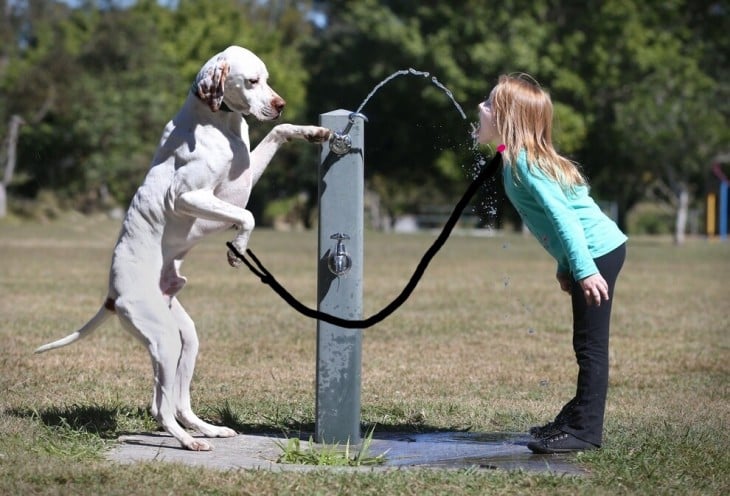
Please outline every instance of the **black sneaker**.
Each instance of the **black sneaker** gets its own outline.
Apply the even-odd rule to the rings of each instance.
[[[529,434],[536,439],[540,439],[561,433],[562,431],[560,430],[561,424],[556,421],[553,421],[541,426],[534,426],[529,429]]]
[[[561,433],[561,427],[567,424],[569,416],[577,403],[577,399],[573,398],[563,407],[554,420],[541,426],[534,426],[529,429],[529,433],[536,439],[540,439]]]
[[[544,454],[550,454],[567,453],[597,449],[596,445],[579,439],[571,434],[563,432],[562,432],[534,441],[528,443],[527,446],[533,453]]]

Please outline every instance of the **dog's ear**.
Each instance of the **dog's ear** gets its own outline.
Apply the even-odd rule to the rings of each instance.
[[[223,101],[225,85],[225,81],[228,75],[230,68],[225,56],[221,55],[213,61],[209,61],[201,70],[196,78],[197,94],[200,99],[207,103],[212,112],[218,112]]]

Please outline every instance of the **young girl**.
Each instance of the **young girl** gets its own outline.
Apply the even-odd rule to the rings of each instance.
[[[624,261],[626,237],[600,209],[590,196],[586,180],[574,163],[558,154],[553,147],[551,136],[553,109],[550,96],[533,81],[523,76],[501,76],[486,101],[479,105],[480,126],[474,135],[480,144],[504,143],[503,183],[507,196],[530,231],[557,262],[556,278],[561,289],[571,295],[573,318],[573,345],[579,369],[575,397],[566,404],[554,420],[541,427],[534,427],[529,431],[536,439],[527,445],[535,453],[560,453],[593,449],[601,447],[605,405],[608,386],[608,369],[609,327],[612,297],[617,277]]]

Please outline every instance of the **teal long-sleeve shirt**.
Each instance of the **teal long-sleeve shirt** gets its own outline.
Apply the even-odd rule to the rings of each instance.
[[[535,166],[529,167],[524,149],[518,156],[515,164],[505,162],[503,169],[503,180],[505,191],[509,199],[530,231],[558,263],[557,273],[570,274],[577,281],[599,272],[593,260],[610,252],[625,242],[628,238],[609,217],[605,215],[591,197],[587,186],[579,186],[569,190],[564,189]]]

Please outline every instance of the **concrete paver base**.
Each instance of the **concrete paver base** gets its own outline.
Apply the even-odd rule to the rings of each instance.
[[[573,463],[571,456],[543,455],[534,455],[525,446],[529,439],[526,434],[504,433],[491,433],[487,434],[442,432],[422,434],[384,433],[372,439],[368,455],[373,456],[385,453],[386,463],[376,466],[345,468],[343,470],[359,470],[363,471],[426,468],[456,469],[460,468],[495,469],[536,471],[560,474],[581,475],[586,473]],[[278,443],[286,443],[285,439],[273,436],[241,434],[235,437],[211,439],[215,450],[208,452],[194,452],[183,449],[175,439],[165,433],[141,433],[121,437],[118,444],[108,454],[108,459],[118,463],[150,462],[155,461],[186,464],[224,470],[241,469],[280,471],[304,471],[316,469],[321,470],[323,466],[286,464],[276,462],[283,450]],[[307,442],[303,441],[302,446],[306,448]]]

